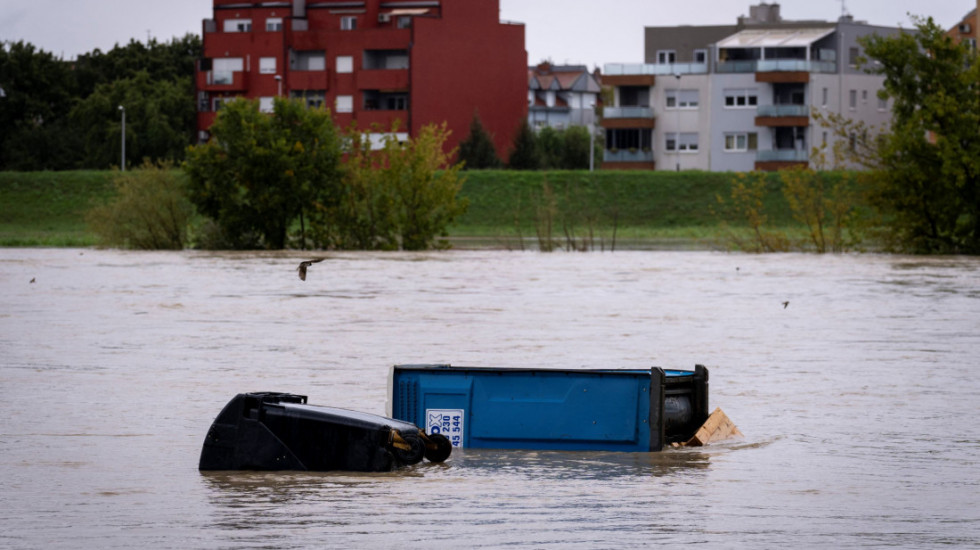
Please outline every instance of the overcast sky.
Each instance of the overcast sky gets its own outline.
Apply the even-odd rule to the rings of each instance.
[[[601,67],[605,63],[643,61],[643,29],[647,26],[734,24],[738,16],[747,14],[751,0],[500,0],[501,20],[525,23],[529,65],[548,58],[556,63],[582,64]],[[201,34],[201,20],[212,17],[212,0],[0,0],[0,41],[25,41],[67,59],[96,49],[109,50],[116,44],[126,44],[132,39],[145,42],[150,35],[161,42],[189,33]],[[857,19],[877,25],[911,27],[908,13],[933,17],[944,28],[951,27],[976,5],[973,0],[845,0],[845,9]],[[785,0],[780,3],[783,19],[837,20],[841,13],[841,0]]]

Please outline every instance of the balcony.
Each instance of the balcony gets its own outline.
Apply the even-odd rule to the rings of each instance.
[[[761,60],[757,61],[756,72],[762,73],[771,72],[795,72],[818,73],[832,73],[836,72],[836,62],[795,59],[777,59],[775,60]]]
[[[806,105],[787,105],[762,105],[758,107],[757,114],[755,120],[755,125],[762,127],[798,127],[809,126],[809,107]]]
[[[797,80],[779,80],[787,78],[800,78],[792,75],[807,74],[805,81],[809,81],[809,73],[836,73],[836,63],[828,61],[818,61],[798,59],[774,59],[772,60],[749,60],[723,61],[716,64],[715,71],[719,73],[757,73],[756,80],[762,82],[792,82]],[[763,78],[772,78],[777,80],[760,80],[760,72]],[[777,73],[789,73],[786,75],[781,75]]]
[[[356,73],[356,81],[357,89],[362,90],[408,90],[409,86],[409,71],[406,69],[380,69],[376,70],[361,70]]]
[[[329,70],[315,70],[311,71],[291,70],[288,74],[288,79],[287,81],[289,90],[325,90],[329,89]]]
[[[808,158],[809,154],[806,150],[786,149],[778,149],[774,150],[768,150],[758,151],[755,163],[755,169],[762,171],[771,171],[795,167],[804,167],[808,166]]]
[[[603,117],[600,123],[601,127],[609,129],[646,128],[651,129],[655,127],[654,111],[651,107],[643,106],[620,106],[616,107],[603,107]]]
[[[651,107],[641,106],[623,106],[619,107],[603,107],[603,117],[611,119],[628,118],[653,118],[654,112]]]
[[[635,170],[655,170],[654,154],[651,150],[645,150],[625,149],[615,150],[607,149],[603,153],[602,169]]]
[[[626,149],[612,150],[604,150],[603,159],[606,162],[653,162],[654,158],[652,150],[643,151],[643,150]]]
[[[204,71],[198,73],[198,85],[199,89],[210,92],[237,92],[247,90],[248,84],[248,73],[242,71],[226,72]]]
[[[691,74],[706,74],[709,66],[705,63],[683,63],[661,64],[634,64],[614,63],[612,64],[605,64],[603,70],[603,79],[609,76],[644,75],[650,75],[669,76]]]

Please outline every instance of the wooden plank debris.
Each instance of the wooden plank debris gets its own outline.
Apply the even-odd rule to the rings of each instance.
[[[743,435],[729,418],[719,407],[714,410],[705,422],[697,431],[694,436],[685,443],[686,446],[702,446],[710,443],[738,437],[743,437]]]

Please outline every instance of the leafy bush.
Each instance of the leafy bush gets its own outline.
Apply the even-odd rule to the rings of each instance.
[[[187,241],[187,229],[194,209],[185,196],[184,184],[179,173],[168,164],[156,165],[146,162],[139,169],[116,174],[114,182],[118,194],[107,203],[96,207],[88,212],[87,221],[91,230],[96,234],[103,245],[147,250],[162,249],[182,249]]]
[[[350,143],[340,200],[332,207],[321,207],[315,218],[313,230],[318,246],[349,249],[422,250],[435,246],[447,246],[442,242],[436,243],[437,236],[445,236],[448,226],[466,209],[466,201],[456,198],[463,182],[459,174],[461,164],[451,165],[450,160],[454,152],[445,153],[443,148],[448,132],[445,125],[422,127],[418,135],[403,145],[390,133],[379,150],[372,150],[367,135],[352,130],[347,133]]]

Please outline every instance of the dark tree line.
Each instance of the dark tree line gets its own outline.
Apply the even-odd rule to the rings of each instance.
[[[527,121],[523,119],[513,142],[506,167],[515,170],[588,170],[590,161],[590,140],[588,129],[583,126],[573,126],[563,130],[557,130],[551,127],[545,127],[535,133]],[[471,122],[469,134],[459,145],[459,160],[463,162],[465,169],[499,169],[505,166],[496,153],[491,136],[482,124],[477,114]],[[594,162],[598,165],[602,158],[602,146],[599,140],[595,140],[592,144],[595,151]]]
[[[177,161],[183,160],[186,147],[194,142],[196,116],[194,98],[195,60],[201,56],[201,41],[196,35],[190,35],[164,43],[151,40],[146,44],[134,41],[106,52],[97,49],[72,61],[63,60],[24,41],[0,43],[0,129],[0,170],[28,170],[103,169],[120,164],[121,115],[119,105],[126,108],[126,149],[127,165],[139,164],[143,158]]]

